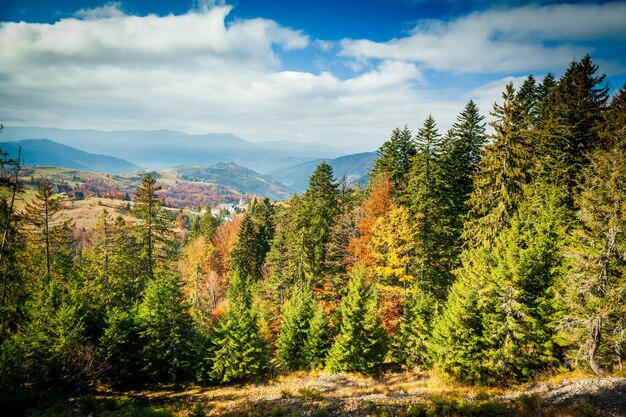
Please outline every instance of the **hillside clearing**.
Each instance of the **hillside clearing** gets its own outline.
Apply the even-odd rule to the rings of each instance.
[[[202,413],[207,416],[233,416],[298,415],[310,416],[333,415],[364,416],[445,415],[455,416],[472,415],[488,416],[495,415],[528,416],[600,416],[617,417],[626,415],[626,378],[616,377],[602,379],[586,376],[553,378],[523,387],[509,389],[465,386],[450,384],[424,372],[389,373],[376,378],[349,373],[299,372],[279,376],[264,383],[215,387],[193,387],[180,390],[165,387],[153,390],[117,392],[113,391],[101,392],[100,399],[130,403],[179,416]]]

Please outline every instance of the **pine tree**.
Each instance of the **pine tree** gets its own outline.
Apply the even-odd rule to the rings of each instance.
[[[387,338],[382,326],[380,318],[376,314],[376,296],[371,285],[365,283],[364,269],[356,270],[349,284],[348,291],[341,304],[340,313],[339,332],[328,354],[327,367],[332,372],[347,371],[354,371],[366,373],[372,372],[382,363],[387,349]]]
[[[259,265],[260,251],[260,246],[258,238],[258,234],[254,223],[251,217],[250,213],[246,213],[240,225],[237,242],[231,253],[231,270],[236,272],[242,276],[250,277],[255,280],[261,279],[261,269],[262,263]]]
[[[163,198],[157,193],[161,190],[161,186],[156,186],[156,179],[153,175],[149,174],[143,177],[141,184],[136,190],[135,203],[132,211],[134,215],[143,220],[143,221],[138,227],[142,237],[145,251],[145,260],[148,273],[148,278],[151,279],[155,276],[155,266],[159,258],[158,251],[159,245],[165,243],[166,239],[166,235],[169,230],[170,219],[162,212],[161,207],[164,202]]]
[[[304,351],[305,362],[312,368],[316,369],[320,369],[324,367],[324,362],[330,347],[331,336],[328,326],[328,319],[324,309],[317,303],[313,303],[313,313],[310,319],[305,342],[303,347]]]
[[[32,227],[32,231],[31,235],[34,241],[42,246],[45,259],[45,273],[49,280],[51,273],[52,251],[51,247],[53,238],[53,226],[52,224],[54,217],[60,209],[60,202],[55,196],[54,187],[47,181],[42,183],[34,199],[25,206],[25,216],[27,220]]]
[[[536,82],[536,79],[530,74],[521,85],[515,96],[516,103],[519,108],[519,120],[518,122],[521,129],[528,130],[532,130],[537,126],[538,120],[538,111],[537,107],[539,99],[539,87]]]
[[[397,128],[393,130],[392,134],[389,140],[384,143],[377,152],[378,156],[371,173],[371,178],[375,178],[381,175],[388,177],[392,184],[393,196],[400,200],[397,202],[403,202],[403,197],[404,191],[408,185],[410,176],[409,175],[411,168],[413,159],[417,153],[416,146],[412,139],[412,132],[405,126],[403,130]]]
[[[114,383],[131,384],[140,382],[143,378],[143,370],[144,363],[142,359],[143,343],[141,338],[136,305],[128,308],[114,307],[108,310],[104,320],[105,324],[103,332],[99,340],[99,352],[107,368],[106,376]]]
[[[446,302],[440,314],[438,314],[433,325],[432,338],[429,347],[436,367],[443,372],[461,381],[472,383],[481,382],[486,382],[488,373],[483,367],[482,356],[488,341],[484,338],[483,317],[484,306],[482,304],[485,300],[480,292],[486,287],[486,278],[489,273],[490,254],[488,249],[481,246],[464,251],[462,255],[462,267],[457,271],[458,278],[451,288]]]
[[[254,296],[248,280],[234,273],[228,293],[230,303],[227,312],[218,322],[214,331],[214,351],[210,352],[212,367],[210,374],[211,379],[222,383],[255,380],[261,377],[265,373],[267,368],[268,348],[267,343],[260,334],[259,327],[259,317],[257,309],[254,304]]]
[[[510,226],[498,238],[492,253],[492,267],[489,272],[488,283],[482,294],[489,304],[483,317],[484,337],[489,342],[483,355],[484,367],[494,374],[492,378],[504,378],[510,381],[522,381],[530,379],[547,368],[559,363],[555,341],[557,310],[555,290],[562,264],[562,237],[567,226],[568,212],[565,203],[565,197],[559,189],[542,184],[529,190],[524,201],[512,220]]]
[[[430,338],[432,319],[435,314],[436,308],[436,301],[426,292],[421,289],[419,285],[412,285],[405,299],[403,309],[404,313],[397,332],[392,339],[392,356],[396,362],[412,368],[419,366],[424,366],[429,364],[429,359],[428,342]]]
[[[599,67],[592,62],[588,54],[579,62],[573,61],[549,96],[545,106],[539,147],[540,153],[537,170],[538,174],[550,182],[561,186],[568,193],[571,206],[575,187],[579,184],[582,168],[587,165],[590,152],[598,145],[598,131],[608,99],[608,87],[604,86],[605,75],[595,75]]]
[[[445,276],[445,272],[441,260],[447,250],[448,243],[444,238],[444,231],[447,220],[445,191],[446,187],[444,177],[443,167],[441,163],[442,139],[438,132],[434,119],[430,115],[416,136],[417,153],[412,162],[411,177],[408,189],[408,194],[411,201],[411,212],[415,215],[418,232],[418,236],[415,255],[416,259],[417,275],[427,288],[442,298],[449,283]]]
[[[492,114],[496,119],[491,124],[495,131],[493,142],[486,147],[474,178],[474,189],[468,204],[470,205],[469,220],[465,225],[464,238],[475,246],[483,243],[491,243],[500,232],[506,228],[522,197],[524,185],[529,182],[529,173],[531,152],[526,135],[521,133],[519,124],[520,116],[520,110],[515,100],[515,92],[513,85],[509,82],[503,95],[503,105],[494,104],[494,110]]]
[[[578,350],[577,355],[584,354],[592,370],[600,377],[604,374],[603,367],[610,365],[611,359],[619,363],[625,352],[625,316],[626,261],[624,257],[626,250],[626,141],[622,131],[621,139],[608,151],[598,150],[592,157],[590,166],[583,171],[582,191],[576,200],[579,224],[573,231],[568,249],[570,267],[564,284],[567,310],[562,322],[565,337],[577,344]]]
[[[137,320],[142,347],[141,355],[143,363],[142,372],[153,380],[172,380],[176,381],[187,378],[192,374],[192,367],[195,356],[195,337],[192,318],[189,312],[188,302],[184,299],[181,289],[181,282],[178,276],[174,275],[169,276],[159,274],[148,283],[143,301],[139,306],[137,314]]]
[[[21,146],[15,159],[8,158],[8,154],[0,150],[0,274],[1,278],[0,313],[0,342],[4,339],[10,329],[15,329],[18,323],[22,318],[22,312],[26,293],[23,283],[24,278],[19,269],[19,261],[18,256],[24,245],[24,239],[20,229],[20,219],[15,209],[15,199],[22,191],[21,184],[19,180],[21,151]],[[0,133],[2,130],[2,125],[0,125]]]
[[[325,162],[321,162],[309,179],[309,186],[303,195],[298,215],[299,231],[302,235],[307,267],[315,281],[319,280],[325,272],[325,267],[327,255],[326,250],[331,237],[331,231],[336,221],[336,217],[340,211],[338,186],[334,183],[332,166]]]
[[[294,287],[291,298],[284,303],[281,318],[281,325],[276,344],[276,356],[280,364],[284,369],[291,370],[297,370],[308,369],[311,364],[309,361],[309,353],[305,348],[313,316],[315,312],[315,302],[310,287],[307,283],[303,288]]]
[[[470,100],[464,108],[443,141],[440,162],[442,174],[442,180],[438,186],[442,195],[439,208],[442,212],[439,227],[437,231],[440,244],[439,257],[438,261],[441,266],[439,270],[442,284],[441,300],[443,301],[449,287],[454,280],[450,273],[459,266],[460,255],[464,242],[462,238],[463,226],[468,214],[468,200],[474,189],[473,178],[478,168],[482,152],[486,139],[484,118],[475,103]]]

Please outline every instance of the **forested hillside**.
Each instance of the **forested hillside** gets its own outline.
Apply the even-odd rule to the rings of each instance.
[[[384,369],[433,369],[455,380],[476,385],[506,385],[530,380],[542,374],[576,368],[591,368],[599,377],[621,369],[626,353],[626,88],[611,96],[602,76],[589,56],[571,63],[560,79],[550,74],[539,80],[530,75],[517,89],[510,83],[491,111],[491,133],[487,134],[486,117],[470,100],[448,132],[440,132],[431,116],[416,133],[397,127],[379,150],[367,188],[353,188],[337,182],[330,164],[321,163],[311,176],[306,192],[283,203],[254,200],[240,217],[219,224],[209,213],[194,220],[191,235],[182,240],[173,235],[169,217],[164,215],[159,183],[147,174],[135,194],[132,213],[141,220],[130,224],[103,211],[89,243],[78,251],[70,222],[56,222],[59,205],[51,184],[44,182],[22,213],[14,211],[14,198],[20,196],[19,164],[6,156],[2,161],[1,240],[0,407],[17,412],[35,406],[33,401],[71,396],[100,385],[129,388],[165,383],[227,384],[259,380],[281,372],[315,369],[373,374]]]

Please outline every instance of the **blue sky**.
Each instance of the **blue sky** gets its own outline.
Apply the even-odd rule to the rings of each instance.
[[[518,83],[529,72],[540,78],[549,71],[560,75],[572,59],[581,59],[588,51],[614,90],[626,83],[626,2],[554,2],[378,0],[374,1],[276,1],[246,0],[221,2],[132,0],[112,2],[77,0],[55,1],[28,0],[0,2],[0,111],[5,125],[104,129],[174,129],[191,133],[230,132],[252,141],[267,140],[320,141],[356,151],[376,149],[395,127],[406,125],[415,130],[430,113],[435,117],[442,131],[449,127],[467,100],[474,99],[486,116],[507,82]]]

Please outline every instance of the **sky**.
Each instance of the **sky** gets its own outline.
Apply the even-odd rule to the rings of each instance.
[[[277,0],[126,0],[110,2],[93,0],[0,0],[0,122],[8,126],[34,126],[100,130],[167,129],[193,133],[231,133],[251,141],[286,140],[327,143],[353,152],[374,150],[386,140],[394,128],[407,126],[415,132],[429,114],[435,118],[442,133],[450,127],[467,101],[473,99],[486,117],[508,81],[519,85],[529,73],[540,79],[549,71],[560,76],[571,62],[589,53],[606,78],[612,92],[626,84],[626,1],[608,2],[513,1],[335,0],[301,1]]]

